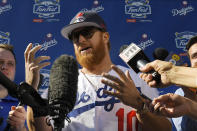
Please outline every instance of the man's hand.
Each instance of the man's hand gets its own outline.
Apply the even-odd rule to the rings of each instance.
[[[147,72],[151,70],[154,70],[158,72],[161,76],[161,83],[158,84],[160,84],[159,87],[167,86],[171,84],[170,80],[167,75],[167,72],[171,70],[169,69],[172,69],[174,65],[170,62],[160,61],[161,60],[156,60],[147,64],[146,65],[146,66],[140,69],[143,72]],[[158,86],[155,80],[153,80],[153,78],[151,74],[143,73],[141,73],[140,76],[145,82],[147,82],[150,87],[154,87]]]
[[[154,109],[153,113],[155,113],[159,115],[166,116],[171,118],[172,117],[179,117],[185,115],[187,115],[189,112],[189,107],[191,106],[189,101],[190,101],[189,99],[182,96],[176,94],[168,93],[169,94],[162,95],[157,98],[155,98],[152,102],[153,107],[154,105]]]
[[[10,113],[9,111],[8,122],[11,126],[11,130],[16,131],[26,131],[25,122],[27,115],[27,114],[24,107],[22,106],[17,106],[19,107],[12,106],[11,109]]]
[[[32,43],[30,43],[27,47],[24,53],[25,61],[25,74],[26,82],[32,86],[33,88],[37,89],[39,82],[40,78],[39,73],[40,73],[40,69],[44,68],[46,66],[50,65],[50,62],[43,62],[44,60],[48,60],[51,58],[48,56],[38,56],[36,59],[35,56],[36,52],[41,48],[41,45],[35,46],[36,47],[32,48]],[[41,63],[42,62],[44,63]]]
[[[106,73],[103,73],[103,76],[109,80],[102,79],[101,82],[107,85],[113,87],[111,88],[115,89],[115,92],[105,91],[103,92],[109,95],[115,96],[116,97],[120,99],[123,103],[132,107],[136,109],[140,109],[142,107],[141,102],[143,105],[142,101],[142,97],[141,99],[140,94],[137,89],[128,71],[124,74],[119,68],[113,65],[110,67],[119,75],[120,79],[114,76],[110,75]]]

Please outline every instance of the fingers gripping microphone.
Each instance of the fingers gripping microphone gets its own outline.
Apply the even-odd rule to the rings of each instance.
[[[64,126],[64,119],[66,119],[69,123],[70,119],[67,116],[67,115],[74,107],[76,100],[77,93],[78,73],[78,65],[75,59],[71,56],[65,55],[61,55],[60,57],[55,60],[52,66],[50,73],[50,78],[49,85],[50,83],[49,90],[49,113],[52,118],[54,121],[54,130],[56,131],[60,131]]]
[[[142,50],[142,49],[137,46],[136,44],[132,43],[127,47],[127,48],[122,51],[119,55],[123,61],[137,73],[141,70],[138,70],[142,67],[144,67],[147,63],[151,62],[150,61],[146,56]],[[152,74],[154,81],[155,79],[157,83],[160,83],[161,77],[156,71],[152,70],[148,72],[146,72]]]

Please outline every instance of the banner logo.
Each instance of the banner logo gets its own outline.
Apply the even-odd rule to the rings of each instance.
[[[4,12],[8,11],[12,9],[12,5],[8,3],[8,0],[1,0],[0,5],[0,14],[2,14]]]
[[[180,8],[182,9],[172,9],[172,15],[175,16],[179,15],[180,16],[184,16],[188,14],[190,12],[194,11],[194,7],[190,5],[189,6],[187,1],[183,1],[182,3],[183,7]]]
[[[54,20],[58,21],[58,19],[52,19],[50,18],[54,18],[56,14],[59,14],[60,12],[60,5],[59,0],[35,0],[35,4],[33,6],[33,12],[34,14],[38,14],[38,17],[42,19],[34,19],[33,22],[43,22],[43,19],[48,19],[45,21],[49,22],[56,21]]]
[[[0,31],[0,43],[3,44],[10,44],[10,38],[9,37],[10,33],[8,32],[4,32]]]
[[[141,49],[145,50],[145,48],[154,44],[154,42],[150,37],[149,39],[147,34],[142,34],[142,38],[139,43],[138,45]]]
[[[40,72],[44,77],[43,78],[42,82],[41,87],[40,87],[38,92],[40,93],[38,94],[42,94],[49,86],[49,82],[50,70],[45,69],[41,69]]]
[[[40,50],[40,51],[44,50],[45,51],[49,48],[56,45],[57,44],[59,43],[57,41],[54,37],[53,39],[53,35],[50,33],[49,32],[41,43],[35,43],[34,42],[33,47],[39,45],[41,45],[42,46]]]
[[[104,11],[104,7],[101,5],[100,5],[98,0],[94,0],[92,8],[89,10],[86,8],[85,8],[80,11],[85,12],[98,12],[96,13],[103,11]]]
[[[186,51],[185,47],[187,43],[189,40],[190,39],[194,36],[196,36],[197,34],[197,33],[193,32],[186,31],[184,32],[179,32],[181,33],[177,32],[175,34],[176,38],[175,39],[176,47],[184,50],[185,51]]]
[[[147,18],[147,16],[152,14],[151,11],[151,6],[149,5],[149,1],[147,0],[125,0],[126,5],[125,6],[125,14],[127,14],[131,16],[131,18],[134,18],[132,19],[127,19],[127,22],[152,22],[152,20],[143,20]]]

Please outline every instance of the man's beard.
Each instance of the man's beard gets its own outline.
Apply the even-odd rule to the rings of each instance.
[[[95,48],[97,49],[92,48],[92,52],[84,55],[82,55],[78,52],[75,52],[76,58],[79,63],[81,66],[91,70],[92,69],[94,69],[94,65],[96,65],[100,64],[103,59],[105,56],[106,52],[103,50],[105,50],[104,43],[102,43],[97,47]]]

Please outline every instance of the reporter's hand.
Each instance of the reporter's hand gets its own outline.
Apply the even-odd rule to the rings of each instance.
[[[26,131],[25,122],[27,115],[27,114],[24,107],[23,106],[19,106],[17,107],[13,106],[12,105],[11,110],[9,113],[8,119],[8,123],[9,123],[11,127],[10,129],[13,131]]]
[[[48,60],[51,58],[48,56],[38,56],[36,59],[35,56],[36,52],[41,48],[41,45],[35,46],[36,47],[32,48],[32,43],[30,43],[27,47],[24,53],[25,61],[25,76],[26,82],[32,86],[33,88],[37,89],[39,82],[40,78],[39,73],[40,73],[40,69],[41,69],[51,64],[49,63],[51,62],[44,62],[42,61]]]
[[[145,72],[140,74],[140,77],[151,87],[155,87],[157,86],[161,88],[162,87],[163,87],[167,86],[171,84],[170,80],[167,76],[167,72],[168,72],[172,69],[174,65],[170,62],[167,62],[159,60],[156,60],[147,64],[146,65],[146,66],[140,69],[143,72]],[[161,76],[161,84],[160,82],[158,86],[158,82],[157,84],[155,80],[154,81],[152,75],[150,74],[145,73],[146,72],[151,71],[149,70],[154,70],[158,72]]]
[[[137,109],[141,108],[141,104],[138,103],[141,102],[142,104],[142,100],[138,91],[133,81],[130,76],[129,71],[126,71],[125,75],[118,67],[117,67],[113,65],[110,67],[118,74],[120,78],[118,78],[114,76],[107,74],[109,73],[105,73],[101,74],[106,78],[110,80],[108,80],[102,79],[101,82],[115,89],[115,92],[105,91],[103,92],[109,95],[115,96],[116,97],[120,99],[123,103],[136,109]]]
[[[189,107],[190,107],[189,103],[189,99],[182,96],[176,94],[168,93],[169,94],[162,95],[157,98],[155,98],[152,102],[153,107],[154,105],[154,109],[153,113],[157,113],[155,114],[160,115],[168,117],[179,117],[187,114],[188,112],[189,114]]]

